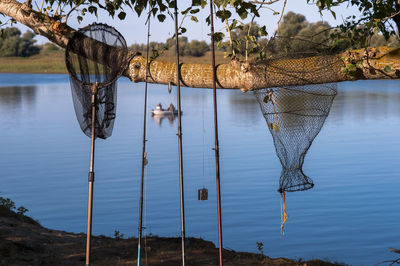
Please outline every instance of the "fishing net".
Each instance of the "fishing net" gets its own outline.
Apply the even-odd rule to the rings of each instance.
[[[313,141],[320,131],[330,110],[333,100],[337,93],[337,85],[333,83],[328,84],[318,85],[295,86],[282,88],[261,89],[255,92],[256,97],[260,105],[262,112],[272,136],[274,143],[277,155],[281,162],[282,168],[279,184],[279,191],[281,195],[281,234],[284,235],[284,224],[288,218],[285,201],[286,197],[285,192],[290,192],[308,190],[314,186],[312,179],[305,175],[302,168],[305,157]]]
[[[116,114],[116,101],[117,85],[116,80],[122,74],[126,67],[128,62],[128,52],[126,42],[122,35],[118,31],[111,27],[104,24],[92,24],[77,31],[69,41],[66,50],[66,65],[70,75],[70,81],[75,112],[80,126],[83,132],[90,137],[91,133],[92,118],[91,107],[92,90],[97,88],[97,93],[93,93],[95,97],[96,112],[95,113],[95,137],[105,139],[112,134],[113,127]]]
[[[320,131],[329,112],[334,98],[337,92],[337,88],[336,84],[325,84],[323,85],[317,85],[297,86],[282,88],[262,89],[255,92],[256,97],[260,105],[263,115],[266,120],[273,139],[277,155],[281,161],[282,169],[279,184],[279,192],[289,192],[306,190],[313,187],[313,181],[303,172],[302,168],[306,154],[315,138]]]

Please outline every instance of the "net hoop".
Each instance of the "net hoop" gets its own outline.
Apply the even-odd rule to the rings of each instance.
[[[110,85],[116,81],[124,72],[129,66],[129,62],[135,55],[128,57],[128,51],[126,42],[124,38],[120,32],[114,28],[106,24],[100,23],[92,23],[82,28],[77,31],[75,31],[72,37],[68,42],[65,54],[65,63],[71,79],[78,83],[82,86],[90,88],[94,83],[88,83],[83,81],[77,77],[76,72],[72,71],[73,67],[71,62],[72,61],[68,60],[70,53],[74,53],[72,48],[75,43],[74,43],[77,39],[83,35],[87,38],[91,38],[83,33],[91,31],[95,27],[102,27],[106,31],[114,35],[117,35],[119,40],[123,46],[121,47],[114,47],[114,49],[119,49],[121,52],[126,53],[124,57],[126,58],[126,63],[124,67],[121,67],[114,77],[106,82],[97,82],[97,88],[101,88],[106,87]],[[96,42],[100,42],[99,40],[93,40]]]

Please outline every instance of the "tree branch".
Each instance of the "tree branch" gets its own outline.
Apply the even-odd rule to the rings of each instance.
[[[277,28],[276,32],[277,32],[279,31],[281,19],[283,18],[284,11],[286,7],[287,1],[288,0],[284,0],[284,2],[281,13],[280,17],[277,23]]]
[[[377,49],[370,49],[366,56],[365,50],[356,50],[333,56],[314,56],[298,59],[290,59],[270,60],[262,63],[234,62],[217,66],[217,84],[218,88],[249,90],[272,87],[313,84],[320,84],[332,82],[350,81],[360,79],[400,79],[400,49],[392,49],[385,47]],[[64,49],[75,30],[67,25],[34,10],[15,0],[0,0],[0,12],[31,28],[34,32],[47,38]],[[181,64],[181,78],[179,82],[185,87],[212,88],[212,66],[207,64]],[[177,83],[175,71],[176,71],[175,63],[165,62],[156,60],[150,63],[150,71],[153,78],[151,82],[160,84]],[[134,82],[144,82],[146,74],[146,60],[140,56],[135,56],[131,61],[128,68],[124,74]],[[342,68],[351,62],[362,62],[362,69],[354,76],[343,74]]]

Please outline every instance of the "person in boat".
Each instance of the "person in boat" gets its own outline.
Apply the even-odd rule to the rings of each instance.
[[[172,112],[173,113],[175,113],[175,109],[176,110],[173,104],[171,102],[168,108],[168,110]]]
[[[164,110],[162,108],[162,104],[160,103],[159,102],[156,106],[156,109],[159,110]]]

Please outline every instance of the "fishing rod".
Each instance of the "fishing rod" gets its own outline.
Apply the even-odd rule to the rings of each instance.
[[[143,129],[142,150],[142,154],[141,177],[140,193],[139,212],[138,236],[138,250],[137,265],[140,266],[141,264],[141,248],[143,224],[143,212],[144,190],[144,177],[145,167],[147,163],[146,143],[147,115],[148,90],[148,80],[150,67],[149,64],[149,49],[150,29],[151,9],[152,5],[150,5],[150,10],[148,15],[147,24],[148,28],[147,29],[147,36],[146,59],[146,65],[145,92],[144,100],[143,121]]]
[[[180,191],[180,210],[181,226],[182,264],[184,266],[185,264],[185,220],[184,199],[184,191],[183,168],[183,163],[182,140],[182,131],[181,110],[181,106],[180,83],[180,75],[181,77],[180,68],[179,48],[178,27],[178,15],[177,0],[175,0],[174,12],[175,28],[176,52],[176,74],[177,96],[178,120],[178,138],[179,160],[179,169]]]
[[[218,229],[219,251],[219,265],[222,266],[223,264],[223,257],[222,250],[223,252],[222,231],[222,224],[221,203],[220,180],[219,150],[218,126],[217,105],[216,82],[215,52],[214,35],[213,5],[213,0],[210,0],[210,15],[211,37],[211,41],[212,63],[213,93],[214,113],[214,118],[215,140],[215,145],[214,149],[215,153],[216,169],[216,178],[217,198],[218,220]]]

